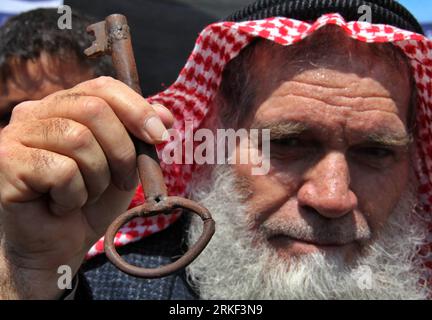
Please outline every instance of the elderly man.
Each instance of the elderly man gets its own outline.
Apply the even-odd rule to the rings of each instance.
[[[109,78],[91,80],[38,101],[23,102],[14,109],[10,125],[2,131],[0,143],[0,181],[2,238],[0,296],[4,298],[60,298],[66,294],[58,285],[58,266],[68,265],[79,278],[72,293],[77,298],[89,294],[94,298],[248,298],[281,299],[388,298],[421,299],[429,295],[427,260],[423,259],[428,249],[426,217],[430,214],[429,199],[428,111],[431,106],[430,42],[418,33],[422,31],[414,18],[396,2],[371,1],[373,20],[383,25],[356,22],[358,7],[328,3],[310,10],[315,1],[304,1],[295,7],[292,1],[259,1],[222,22],[208,27],[200,36],[194,51],[176,83],[172,87],[151,99],[168,107],[173,114],[152,105],[123,84]],[[139,138],[154,144],[164,142],[169,125],[184,133],[184,121],[194,119],[194,128],[270,129],[270,140],[269,173],[253,176],[251,162],[209,166],[163,164],[171,193],[186,193],[210,209],[217,223],[216,235],[204,252],[185,272],[153,284],[120,275],[101,255],[81,265],[88,250],[102,235],[111,221],[125,209],[133,197],[137,182],[134,148],[126,129]],[[147,250],[128,244],[120,252],[129,262],[153,264],[163,262],[162,256],[181,254],[182,240],[193,244],[200,232],[200,221],[183,217],[166,230],[140,242]],[[238,144],[233,151],[238,156],[262,149],[263,144]],[[118,236],[128,238],[142,221],[130,223]]]

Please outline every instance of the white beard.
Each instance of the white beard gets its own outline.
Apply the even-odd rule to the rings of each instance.
[[[197,259],[187,269],[188,280],[197,291],[202,299],[425,299],[429,293],[427,289],[419,287],[419,280],[424,271],[415,258],[419,246],[425,239],[426,229],[421,222],[412,223],[412,211],[415,195],[411,189],[405,193],[376,241],[371,245],[367,255],[358,258],[355,264],[351,266],[347,265],[339,255],[327,255],[316,253],[292,259],[288,262],[278,257],[274,251],[266,243],[258,246],[252,244],[253,235],[248,223],[244,201],[236,190],[234,173],[226,166],[219,166],[214,169],[210,179],[203,179],[192,187],[191,196],[210,210],[216,222],[216,232],[209,245]],[[201,222],[199,218],[194,217],[189,228],[188,241],[193,244],[201,233]]]

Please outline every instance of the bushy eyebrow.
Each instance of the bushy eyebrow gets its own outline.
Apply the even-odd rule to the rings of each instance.
[[[292,135],[299,135],[305,132],[310,130],[310,127],[304,123],[296,121],[285,121],[281,122],[258,122],[254,123],[252,127],[260,130],[265,129],[270,129],[270,139],[278,139],[286,137]]]
[[[258,129],[271,129],[270,138],[273,139],[281,139],[293,135],[300,135],[306,132],[311,132],[312,128],[305,123],[297,121],[287,120],[286,121],[266,122],[255,122],[252,127]],[[363,144],[369,144],[380,145],[390,147],[407,147],[411,144],[413,140],[412,136],[407,133],[389,133],[373,133],[365,135]]]
[[[369,143],[386,146],[393,147],[407,147],[412,143],[413,139],[411,135],[407,134],[400,135],[392,134],[384,133],[386,134],[371,134],[366,137],[366,142]]]

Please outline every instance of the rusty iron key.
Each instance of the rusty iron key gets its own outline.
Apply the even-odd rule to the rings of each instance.
[[[131,209],[120,215],[109,227],[105,235],[104,246],[107,257],[117,268],[130,275],[146,278],[154,278],[163,277],[182,269],[192,262],[202,251],[206,246],[215,232],[215,223],[207,209],[195,202],[185,198],[167,195],[167,190],[163,177],[155,147],[139,140],[132,136],[136,148],[138,172],[145,196],[145,204]],[[143,268],[131,265],[124,261],[115,249],[114,242],[115,235],[124,224],[136,217],[147,217],[162,214],[167,214],[176,209],[184,209],[200,216],[203,222],[203,233],[197,241],[181,258],[170,264],[155,269]],[[103,21],[88,26],[87,31],[95,36],[92,46],[85,50],[85,54],[90,57],[96,57],[102,55],[111,55],[117,78],[142,95],[141,91],[133,52],[130,32],[126,17],[119,14],[114,14],[109,16]]]

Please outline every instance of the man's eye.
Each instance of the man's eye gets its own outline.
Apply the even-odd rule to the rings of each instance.
[[[351,156],[359,163],[369,166],[373,168],[382,169],[391,166],[396,160],[396,152],[390,148],[380,147],[360,147],[351,151]]]
[[[389,148],[375,147],[361,147],[363,148],[358,148],[356,151],[357,154],[365,156],[372,157],[378,159],[385,159],[385,158],[393,156],[394,154],[393,150],[387,149]]]
[[[292,138],[275,139],[271,141],[274,145],[282,147],[299,147],[303,146],[302,140],[296,137],[290,137]]]
[[[271,151],[272,157],[291,161],[298,160],[303,160],[315,156],[318,150],[318,146],[315,142],[311,140],[298,137],[285,137],[287,138],[273,139],[271,142]]]

